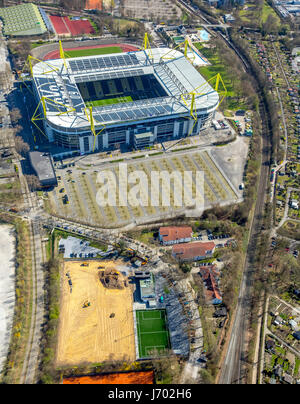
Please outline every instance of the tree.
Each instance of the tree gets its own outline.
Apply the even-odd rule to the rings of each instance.
[[[262,31],[263,35],[270,34],[278,34],[278,27],[276,18],[271,14],[270,14],[267,19],[265,23],[262,26]]]
[[[41,185],[39,180],[37,176],[33,175],[26,175],[25,178],[26,176],[27,183],[30,191],[35,191],[39,189],[40,189]]]
[[[22,117],[20,110],[18,108],[14,108],[10,111],[10,115],[11,121],[13,125],[16,125]]]
[[[22,137],[18,136],[16,136],[15,139],[15,145],[16,151],[20,154],[24,156],[25,155],[29,152],[30,148],[28,144],[24,141]]]

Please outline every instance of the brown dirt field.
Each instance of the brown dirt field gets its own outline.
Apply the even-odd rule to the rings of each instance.
[[[63,384],[154,384],[154,371],[143,371],[141,372],[116,373],[109,374],[90,376],[69,377],[63,379]]]
[[[61,276],[61,298],[60,319],[56,360],[56,365],[73,365],[83,363],[97,363],[108,360],[121,360],[134,361],[136,357],[135,348],[133,313],[133,292],[130,286],[121,290],[114,290],[106,289],[100,282],[98,277],[99,267],[118,269],[115,262],[109,261],[88,261],[89,267],[81,267],[82,261],[66,261]],[[71,294],[66,272],[69,272],[73,285]],[[84,301],[90,301],[91,307],[83,308]],[[111,313],[115,313],[114,317],[110,318]]]

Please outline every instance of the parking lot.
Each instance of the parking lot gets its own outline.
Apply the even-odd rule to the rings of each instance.
[[[211,156],[209,152],[199,152],[192,151],[177,155],[169,154],[165,157],[140,158],[127,164],[127,170],[128,176],[139,171],[145,173],[149,187],[148,191],[141,186],[140,193],[140,199],[148,199],[148,205],[136,205],[126,178],[117,163],[107,163],[100,167],[82,167],[78,164],[74,167],[62,169],[58,168],[56,172],[59,186],[52,191],[48,193],[48,201],[51,212],[67,219],[76,219],[85,223],[105,227],[121,227],[131,223],[142,223],[168,216],[174,216],[185,212],[192,204],[192,198],[198,197],[197,203],[205,209],[218,205],[223,205],[234,203],[238,200],[237,192]],[[128,194],[128,205],[122,205],[123,194],[116,192],[116,206],[100,206],[97,202],[97,193],[99,189],[97,183],[98,173],[105,169],[110,171],[116,179],[118,186]],[[169,189],[161,184],[152,188],[151,177],[153,171],[160,173],[164,171],[172,175],[173,171],[180,174],[174,176],[174,181],[170,181],[170,206],[164,206],[163,202],[164,192]],[[204,185],[197,183],[195,174],[200,171],[204,173]],[[157,206],[150,201],[154,197],[158,202]],[[184,173],[188,171],[194,174],[185,177]],[[110,183],[111,190],[114,184]]]

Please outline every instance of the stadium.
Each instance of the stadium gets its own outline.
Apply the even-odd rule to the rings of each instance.
[[[44,131],[49,141],[69,152],[78,151],[82,154],[108,150],[118,147],[134,148],[138,149],[152,146],[155,142],[163,142],[197,134],[209,124],[220,101],[218,92],[203,78],[193,66],[185,55],[177,50],[164,48],[146,49],[140,51],[87,57],[66,58],[61,46],[60,59],[41,61],[30,67],[33,80],[33,86],[38,105],[32,120],[37,127],[42,128],[38,121],[43,121]]]

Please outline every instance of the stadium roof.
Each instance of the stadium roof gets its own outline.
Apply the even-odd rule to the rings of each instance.
[[[0,18],[3,20],[4,24],[3,30],[5,35],[10,36],[24,36],[39,35],[47,32],[47,29],[39,9],[36,5],[30,3],[28,4],[22,4],[14,6],[2,8],[0,10]]]
[[[163,48],[157,48],[150,51],[131,52],[118,54],[66,59],[67,73],[62,59],[58,59],[37,63],[33,68],[34,81],[40,98],[45,97],[68,107],[60,105],[59,108],[50,102],[46,102],[47,119],[51,125],[67,128],[65,130],[81,130],[90,125],[84,112],[85,104],[76,83],[150,74],[154,74],[156,78],[167,94],[167,96],[157,98],[93,107],[93,115],[96,122],[103,125],[112,125],[158,117],[166,117],[176,114],[180,115],[189,113],[189,108],[182,99],[181,95],[186,94],[199,87],[199,93],[195,100],[195,109],[200,110],[204,113],[215,109],[219,101],[219,96],[184,56],[180,51]],[[169,53],[164,60],[165,53]],[[76,111],[70,112],[72,108]]]

